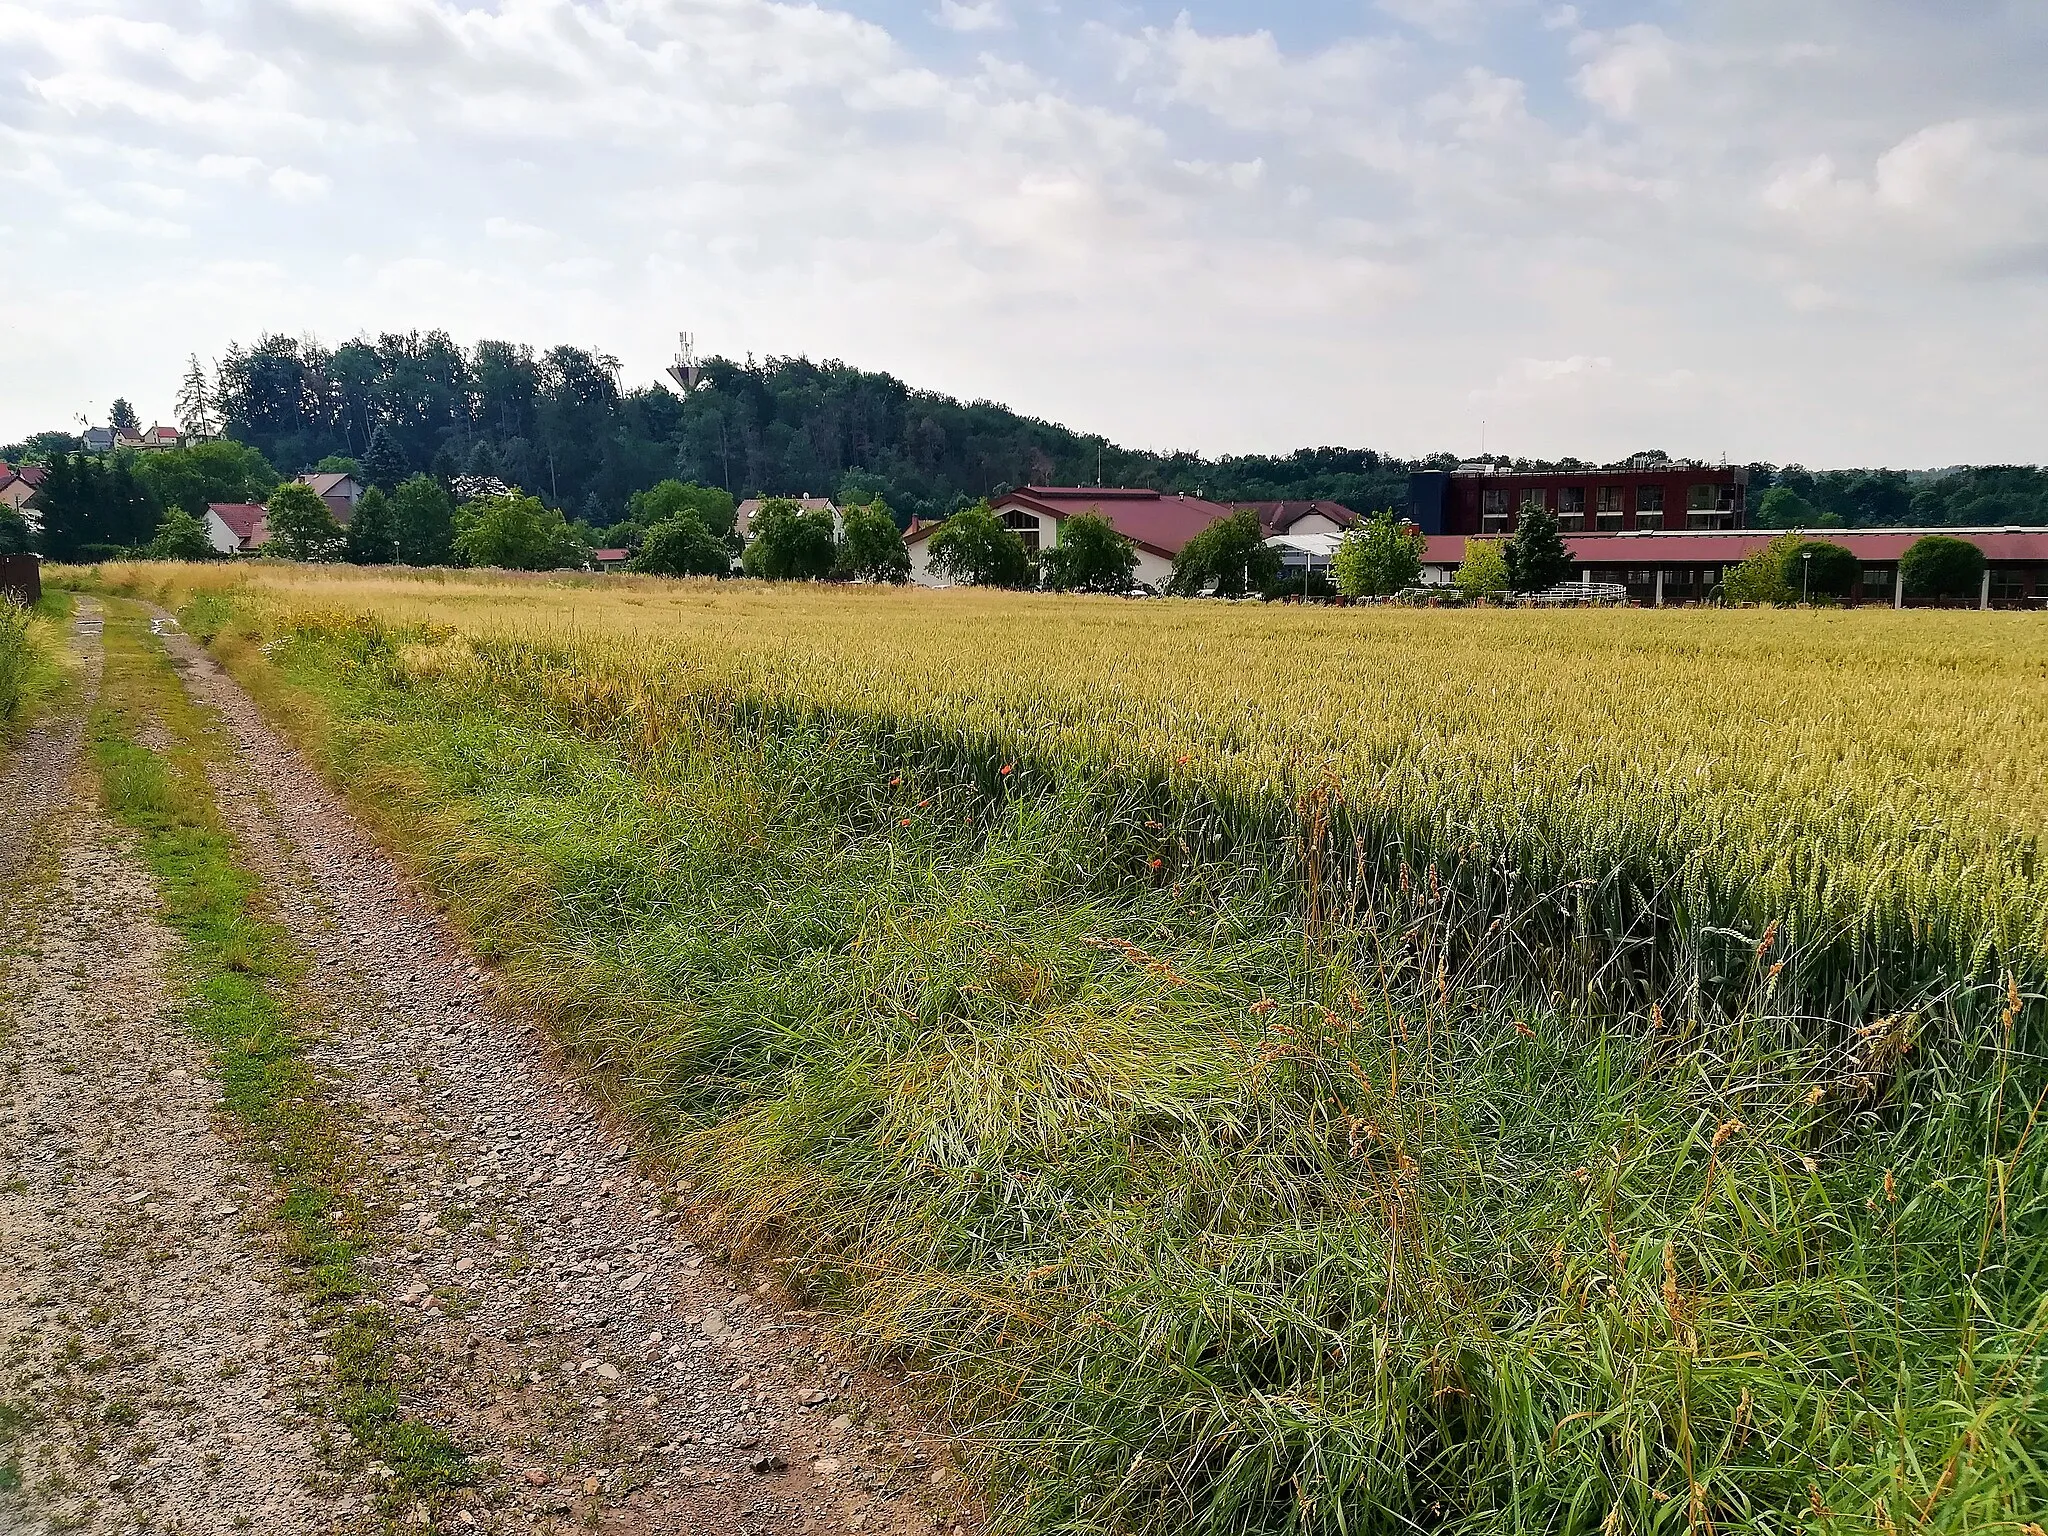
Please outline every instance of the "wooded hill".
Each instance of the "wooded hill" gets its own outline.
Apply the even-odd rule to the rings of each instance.
[[[722,488],[736,495],[830,495],[844,502],[883,496],[900,520],[942,517],[976,499],[1029,483],[1137,485],[1202,494],[1214,500],[1336,499],[1360,511],[1405,507],[1408,473],[1421,465],[1366,449],[1317,447],[1282,456],[1222,456],[1138,451],[985,401],[965,402],[837,361],[711,359],[703,386],[685,399],[661,384],[624,389],[616,358],[566,345],[545,349],[490,339],[465,349],[442,330],[357,339],[334,349],[277,334],[231,349],[210,371],[195,361],[180,398],[180,418],[252,446],[287,476],[335,457],[354,459],[381,485],[418,471],[493,476],[536,494],[598,530],[619,522],[631,495],[669,477]],[[2048,471],[2022,467],[1923,472],[1880,470],[1811,471],[1755,464],[1750,497],[1759,518],[1823,526],[2048,524]],[[53,432],[0,450],[0,458],[53,457],[78,441]],[[1798,499],[1777,498],[1767,518],[1763,498],[1782,485]],[[1439,454],[1426,467],[1448,467],[1455,459]]]

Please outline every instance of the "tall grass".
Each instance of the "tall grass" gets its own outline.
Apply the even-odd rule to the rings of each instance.
[[[1058,690],[857,708],[828,683],[848,651],[740,665],[752,642],[700,628],[636,653],[449,628],[403,630],[273,598],[270,610],[188,610],[316,741],[327,764],[694,1185],[705,1216],[840,1307],[870,1347],[929,1367],[980,1440],[1010,1524],[1037,1531],[2021,1531],[2048,1503],[2040,1334],[2048,1325],[2048,1159],[2039,1122],[2048,1077],[2027,1036],[2042,1000],[1997,951],[1924,973],[1911,1011],[1817,1017],[1793,980],[1832,940],[1812,922],[1713,932],[1729,911],[1681,889],[1654,965],[1577,878],[1540,887],[1526,843],[1519,868],[1365,828],[1371,788],[1335,772],[1250,783],[1115,745]],[[1616,859],[1623,823],[1575,865]]]
[[[48,658],[38,639],[30,610],[0,595],[0,732],[16,723],[25,710],[40,678],[48,671]]]

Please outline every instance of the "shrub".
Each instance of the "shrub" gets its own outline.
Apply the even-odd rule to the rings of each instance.
[[[836,565],[837,572],[844,577],[878,583],[901,584],[909,579],[910,559],[903,535],[886,503],[878,498],[870,502],[847,507],[842,514],[843,529]]]
[[[1900,566],[1906,595],[1917,600],[1938,602],[1977,599],[1987,561],[1981,549],[1968,541],[1948,536],[1934,535],[1920,539],[1905,552]]]
[[[647,529],[640,547],[629,565],[634,572],[672,576],[721,576],[729,574],[733,562],[729,547],[694,515],[685,514],[668,518]]]
[[[1509,591],[1511,584],[1509,569],[1501,540],[1469,539],[1465,547],[1465,553],[1454,579],[1458,591],[1467,601],[1475,601]]]
[[[1176,559],[1167,591],[1178,596],[1197,596],[1214,582],[1218,596],[1240,596],[1272,586],[1283,561],[1278,551],[1268,544],[1256,512],[1248,508],[1216,521],[1188,542]]]
[[[823,510],[809,511],[793,499],[780,497],[764,500],[751,521],[750,540],[743,556],[743,569],[748,576],[770,580],[820,580],[831,575],[837,555],[833,515]]]

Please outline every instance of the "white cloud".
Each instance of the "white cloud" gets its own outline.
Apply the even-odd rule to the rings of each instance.
[[[1677,50],[1671,39],[1656,26],[1637,24],[1612,34],[1581,37],[1575,50],[1591,58],[1576,74],[1573,82],[1580,95],[1615,119],[1636,118],[1651,93],[1674,88],[1678,70]]]
[[[292,203],[307,203],[317,201],[326,195],[331,185],[326,176],[287,166],[272,171],[268,178],[268,184],[272,192],[282,200]]]
[[[932,18],[941,28],[962,33],[971,33],[1006,29],[1012,24],[1003,0],[940,0],[939,7]]]
[[[269,329],[334,337],[408,327],[604,346],[650,379],[685,326],[716,350],[836,355],[1137,442],[1228,451],[1349,440],[1406,452],[1473,447],[1482,414],[1497,448],[1597,456],[1642,447],[1824,462],[2040,458],[2038,404],[2048,385],[2048,35],[2031,8],[1930,8],[1921,0],[1605,0],[1384,0],[1304,45],[1302,25],[1217,31],[1161,0],[1105,8],[992,0],[917,0],[893,32],[829,0],[222,0],[0,0],[0,180],[13,213],[0,256],[0,439],[121,392],[161,414],[184,358]],[[943,30],[987,39],[971,61]]]

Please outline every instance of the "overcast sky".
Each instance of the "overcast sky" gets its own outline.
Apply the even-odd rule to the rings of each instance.
[[[1916,466],[2048,457],[2048,0],[818,0],[0,0],[0,440],[103,412],[117,393],[168,419],[184,359],[275,329],[325,340],[410,327],[607,349],[631,383],[653,379],[687,327],[705,352],[831,356],[1145,446],[1222,453],[1334,443],[1425,453],[1492,451],[1605,458],[1652,446],[1711,458]]]

